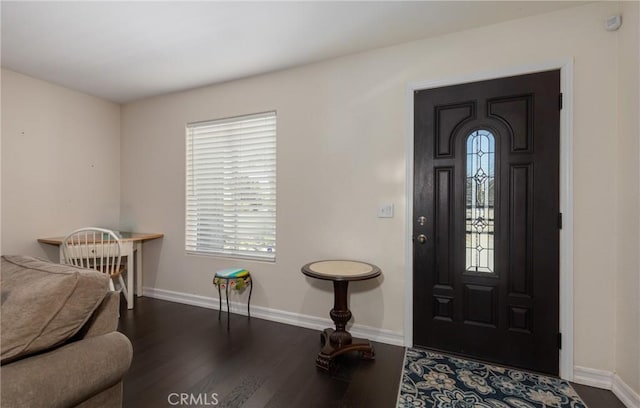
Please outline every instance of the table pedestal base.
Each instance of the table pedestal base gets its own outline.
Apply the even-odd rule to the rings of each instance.
[[[362,358],[371,360],[375,359],[375,354],[374,349],[370,342],[366,339],[352,338],[350,344],[332,344],[329,337],[336,331],[331,328],[326,328],[321,334],[321,342],[323,346],[316,359],[316,366],[321,369],[326,370],[330,370],[334,358],[342,354],[353,351],[360,351]]]

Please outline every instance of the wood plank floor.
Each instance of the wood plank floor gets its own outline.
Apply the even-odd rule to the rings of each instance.
[[[315,369],[315,357],[320,347],[319,331],[231,314],[231,331],[226,330],[226,312],[218,322],[218,311],[148,298],[136,298],[135,309],[129,310],[122,303],[119,330],[129,337],[133,344],[134,356],[131,368],[124,380],[124,406],[128,408],[169,406],[170,393],[189,393],[202,402],[190,406],[212,406],[214,393],[220,407],[288,407],[395,407],[404,354],[403,347],[375,343],[376,361],[359,360],[356,355],[346,356],[335,372],[331,374]],[[590,408],[625,408],[611,392],[580,385],[577,390]],[[173,402],[180,396],[172,395]]]

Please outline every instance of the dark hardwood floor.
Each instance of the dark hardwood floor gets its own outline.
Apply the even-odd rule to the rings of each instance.
[[[625,406],[612,392],[593,387],[572,383],[572,385],[576,391],[590,408],[625,408]]]
[[[347,360],[332,375],[315,369],[315,357],[320,348],[320,335],[318,331],[232,314],[230,332],[226,328],[226,313],[222,313],[222,321],[218,322],[218,311],[146,298],[137,298],[134,310],[121,309],[120,330],[133,342],[134,354],[132,366],[124,381],[124,407],[155,407],[170,406],[168,399],[171,393],[181,393],[209,395],[216,392],[221,407],[395,407],[404,353],[403,348],[374,342],[376,361],[368,361],[345,355]],[[179,397],[172,396],[174,402]]]
[[[231,331],[226,330],[226,312],[218,322],[218,311],[142,297],[136,299],[135,309],[129,310],[122,303],[119,330],[129,337],[133,344],[134,354],[131,368],[124,380],[124,404],[125,408],[177,406],[181,393],[196,399],[190,406],[210,406],[227,407],[328,407],[395,407],[405,350],[401,347],[375,343],[376,361],[359,360],[356,355],[347,355],[331,374],[315,369],[315,357],[320,348],[320,331],[231,314]],[[590,408],[625,408],[611,392],[583,386],[575,386],[578,392]]]

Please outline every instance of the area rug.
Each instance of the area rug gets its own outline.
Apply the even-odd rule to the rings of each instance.
[[[399,392],[397,407],[482,408],[586,408],[585,404],[567,381],[533,373],[467,360],[429,351],[410,348],[406,351],[401,386]]]

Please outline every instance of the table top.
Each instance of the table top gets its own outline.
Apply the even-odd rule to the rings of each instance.
[[[336,281],[351,281],[372,279],[380,275],[381,271],[377,266],[365,262],[346,260],[325,260],[313,262],[305,265],[301,268],[302,273],[313,278]]]
[[[132,242],[148,240],[160,238],[164,237],[164,233],[142,233],[130,232],[114,231],[121,241],[132,241]],[[60,237],[44,238],[38,238],[37,242],[55,245],[61,245],[64,240],[64,236]]]

